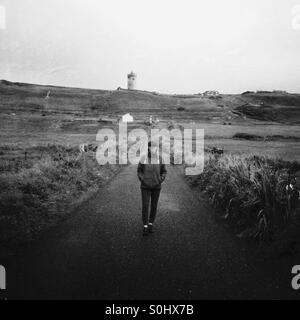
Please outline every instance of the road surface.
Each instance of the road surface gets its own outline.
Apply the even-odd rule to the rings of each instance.
[[[50,232],[42,239],[22,250],[7,261],[7,299],[188,299],[299,298],[300,294],[291,290],[291,266],[283,264],[281,269],[273,268],[273,263],[253,254],[256,250],[245,248],[224,225],[216,223],[211,212],[195,191],[191,189],[184,179],[180,168],[169,166],[167,178],[162,189],[158,210],[155,233],[146,237],[142,237],[141,200],[139,184],[136,175],[136,166],[128,166],[123,169],[111,182],[76,210],[70,218]]]

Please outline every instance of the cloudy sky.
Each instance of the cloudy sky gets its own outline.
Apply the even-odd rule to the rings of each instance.
[[[115,89],[119,86],[126,87],[126,74],[133,69],[138,75],[138,89],[172,93],[196,93],[214,89],[230,93],[259,89],[264,90],[283,89],[293,92],[300,92],[300,0],[126,0],[0,0],[0,79],[25,82],[93,88]]]

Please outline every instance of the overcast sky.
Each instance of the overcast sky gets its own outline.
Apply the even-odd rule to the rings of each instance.
[[[222,92],[237,93],[247,90],[266,90],[281,89],[300,93],[300,0],[145,0],[0,0],[0,79],[25,82],[106,89],[115,89],[119,86],[126,87],[126,74],[132,70],[138,74],[138,89],[172,93],[196,93],[214,89]]]

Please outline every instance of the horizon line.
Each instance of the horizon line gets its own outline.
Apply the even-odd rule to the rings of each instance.
[[[220,95],[240,95],[246,92],[251,92],[255,93],[264,92],[269,93],[284,92],[288,94],[300,94],[299,92],[292,92],[287,90],[279,89],[268,90],[264,89],[248,90],[242,92],[236,93],[238,92],[221,92],[217,90],[206,90],[202,93],[201,92],[195,93],[170,93],[162,92],[154,90],[132,89],[131,90],[118,86],[117,89],[106,89],[86,87],[71,86],[65,85],[44,84],[38,83],[27,82],[13,81],[5,79],[0,79],[0,82],[8,82],[14,84],[29,85],[36,86],[51,87],[58,88],[77,89],[88,90],[95,91],[93,90],[100,91],[118,91],[119,87],[122,91],[135,92],[145,92],[154,94],[167,95],[196,95],[194,96],[199,95],[205,93],[207,91],[218,91]]]

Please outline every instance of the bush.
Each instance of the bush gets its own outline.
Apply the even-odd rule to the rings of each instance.
[[[235,230],[242,237],[253,237],[259,239],[271,239],[276,234],[284,230],[295,216],[299,214],[299,188],[294,174],[299,167],[292,163],[285,162],[258,157],[226,156],[219,157],[209,156],[207,160],[202,174],[196,177],[189,178],[190,182],[198,187],[208,195],[211,202],[218,211],[219,216],[226,220]]]
[[[256,141],[260,140],[264,140],[264,137],[257,135],[246,133],[237,133],[233,135],[233,139],[248,140],[252,140]]]

